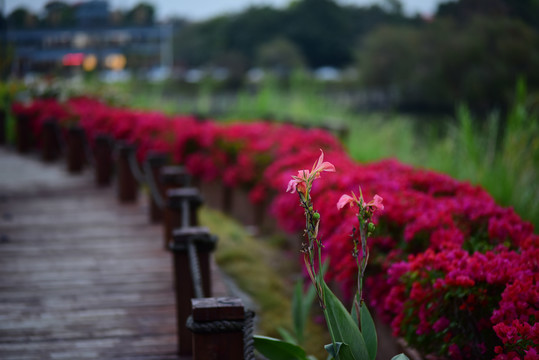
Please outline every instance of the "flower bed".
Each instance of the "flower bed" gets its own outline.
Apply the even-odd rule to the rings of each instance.
[[[328,132],[316,129],[302,129],[291,125],[260,122],[220,124],[212,121],[201,121],[189,116],[168,117],[158,112],[146,112],[110,107],[94,99],[76,98],[63,103],[39,100],[25,106],[17,104],[12,108],[15,114],[31,117],[36,135],[43,120],[54,116],[63,125],[76,122],[85,129],[90,141],[100,132],[138,144],[138,160],[144,159],[149,150],[166,151],[176,162],[185,164],[193,175],[205,181],[221,179],[226,186],[248,188],[252,203],[270,202],[270,209],[282,230],[299,232],[304,226],[303,212],[296,206],[297,198],[284,192],[291,175],[299,169],[308,168],[320,148],[339,171],[339,175],[328,175],[313,187],[313,197],[322,219],[321,236],[331,260],[328,276],[341,285],[343,294],[347,295],[355,282],[356,270],[354,260],[350,255],[351,247],[349,233],[355,217],[338,211],[335,205],[340,195],[357,189],[359,183],[366,197],[371,198],[376,193],[384,198],[385,211],[374,214],[377,230],[370,244],[371,258],[366,281],[366,298],[382,317],[391,323],[395,335],[404,337],[408,343],[425,353],[453,359],[495,358],[499,359],[537,359],[539,343],[539,238],[530,224],[522,221],[512,209],[499,206],[483,189],[435,172],[413,168],[391,159],[363,165],[354,162],[335,138]]]

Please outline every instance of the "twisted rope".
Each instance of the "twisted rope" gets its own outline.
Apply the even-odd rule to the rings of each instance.
[[[202,278],[195,244],[191,239],[188,243],[188,254],[191,276],[195,294],[195,298],[200,298],[204,297],[202,286]]]
[[[144,162],[144,173],[146,176],[146,182],[148,185],[153,199],[156,204],[160,209],[164,209],[166,204],[165,205],[165,200],[162,195],[158,188],[157,184],[155,180],[153,172],[149,162]]]
[[[189,316],[186,323],[186,327],[195,333],[207,333],[205,334],[214,333],[233,332],[242,331],[244,327],[244,320],[220,320],[205,322],[195,322],[191,316]]]
[[[137,161],[135,151],[129,151],[128,157],[128,161],[130,169],[136,180],[139,184],[144,184],[145,182],[146,177],[145,176],[140,169]]]
[[[244,360],[255,360],[254,349],[254,341],[253,337],[254,327],[254,321],[255,313],[249,310],[245,312],[245,320],[219,320],[208,322],[195,322],[191,316],[189,316],[186,323],[186,327],[194,333],[214,333],[232,332],[243,331],[244,350]]]
[[[254,319],[255,315],[254,311],[247,310],[245,313],[245,317],[243,333],[244,345],[244,360],[255,360],[254,349],[254,340],[253,336],[254,332]]]

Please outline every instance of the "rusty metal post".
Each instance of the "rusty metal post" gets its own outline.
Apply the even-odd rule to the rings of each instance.
[[[60,157],[61,151],[61,145],[59,137],[60,130],[57,122],[53,118],[48,120],[44,121],[42,128],[41,137],[41,150],[42,160],[46,162],[51,162],[56,160]]]
[[[26,116],[22,115],[16,119],[16,148],[19,153],[28,153],[32,147],[32,132],[30,124],[30,119]]]
[[[152,223],[160,222],[163,218],[163,210],[156,201],[155,196],[159,196],[163,199],[163,191],[159,181],[161,169],[165,166],[168,160],[168,155],[164,153],[151,152],[146,156],[145,173],[147,177],[152,177],[148,179],[149,191],[148,190],[149,197],[149,216]],[[155,190],[159,194],[152,194]]]
[[[216,246],[217,238],[209,233],[209,229],[198,227],[186,227],[173,230],[173,239],[170,244],[169,249],[173,255],[176,301],[178,349],[180,355],[192,355],[192,342],[190,330],[186,326],[187,319],[191,313],[191,299],[195,297],[195,285],[201,287],[205,296],[211,296],[210,261],[210,254]],[[194,274],[191,270],[189,255],[189,247],[194,245],[196,249],[196,257],[198,261],[200,274]],[[196,284],[192,281],[199,278],[201,283]]]
[[[120,142],[117,146],[117,162],[116,166],[117,174],[117,197],[120,202],[128,203],[131,202],[136,202],[138,195],[138,184],[136,179],[130,168],[129,161],[129,157],[135,150],[134,145],[123,142]]]
[[[78,126],[73,126],[68,129],[67,138],[66,158],[67,164],[67,169],[69,173],[79,173],[83,171],[84,165],[86,161],[85,146],[85,134],[84,129]]]
[[[163,228],[164,232],[164,248],[167,249],[168,245],[172,238],[172,233],[175,228],[187,227],[190,226],[195,227],[199,225],[198,218],[198,208],[203,204],[203,200],[198,189],[189,187],[184,188],[175,188],[167,190],[166,197],[165,219]]]
[[[96,185],[102,187],[110,185],[113,173],[113,138],[107,134],[97,134],[94,140],[94,155],[95,161],[94,168]]]
[[[188,323],[192,332],[193,350],[193,360],[244,360],[244,348],[243,329],[245,321],[245,310],[241,299],[237,298],[202,298],[200,299],[192,299],[192,317]]]

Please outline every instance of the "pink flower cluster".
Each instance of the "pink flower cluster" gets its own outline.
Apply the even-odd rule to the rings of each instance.
[[[341,286],[345,295],[350,295],[356,284],[357,268],[351,250],[350,234],[357,221],[354,207],[345,206],[340,212],[335,205],[340,196],[357,190],[360,184],[365,199],[371,199],[378,193],[383,199],[384,210],[375,212],[373,219],[377,226],[375,236],[369,240],[370,258],[366,278],[365,298],[378,313],[392,324],[393,331],[426,354],[455,359],[494,358],[498,359],[538,359],[539,277],[539,236],[535,235],[531,224],[523,221],[512,209],[499,206],[483,189],[435,172],[414,168],[391,159],[362,165],[352,160],[334,136],[324,130],[299,128],[293,125],[258,122],[221,124],[211,121],[200,121],[190,116],[169,117],[159,113],[111,107],[94,99],[78,98],[62,103],[38,100],[27,106],[14,106],[15,113],[33,118],[37,129],[44,118],[53,116],[63,123],[70,123],[76,118],[91,139],[100,132],[138,144],[138,159],[143,160],[149,150],[168,152],[176,162],[185,164],[194,176],[206,181],[222,179],[227,186],[248,188],[253,204],[267,202],[280,227],[292,233],[299,233],[304,227],[304,215],[295,196],[284,193],[291,176],[297,174],[297,169],[308,169],[321,150],[340,173],[330,174],[315,182],[311,192],[315,208],[321,214],[320,237],[332,262],[327,275]]]

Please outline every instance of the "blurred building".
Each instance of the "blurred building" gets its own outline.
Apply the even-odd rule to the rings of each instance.
[[[159,67],[170,67],[172,62],[171,58],[172,26],[164,24],[119,25],[112,21],[107,1],[101,0],[93,0],[74,5],[72,21],[73,26],[53,28],[49,27],[30,29],[7,29],[7,41],[14,49],[12,73],[20,76],[30,73],[39,73],[62,69],[82,69],[87,71],[100,70],[122,70],[126,68],[133,70],[141,70]],[[48,18],[54,19],[56,9],[46,8]]]

